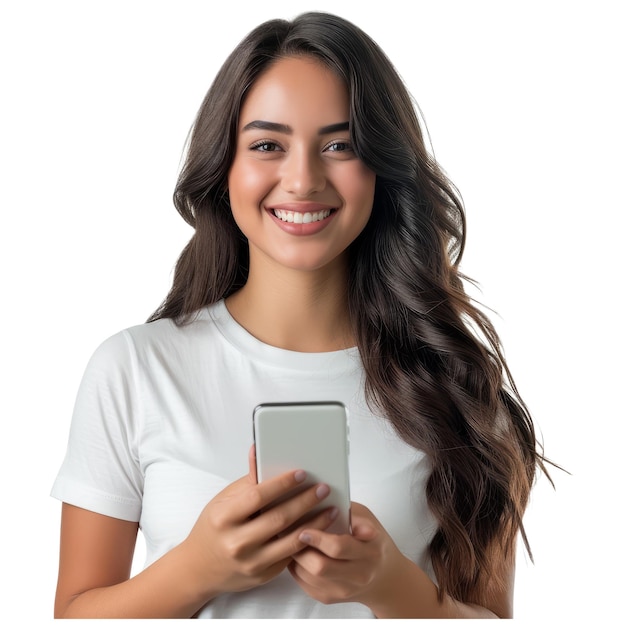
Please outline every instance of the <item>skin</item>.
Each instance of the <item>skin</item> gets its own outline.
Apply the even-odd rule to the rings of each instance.
[[[242,107],[235,157],[228,178],[230,200],[234,218],[250,244],[250,273],[246,285],[226,301],[234,318],[259,339],[277,347],[305,352],[331,351],[353,345],[345,299],[346,279],[346,249],[364,228],[371,214],[376,176],[357,158],[351,147],[348,124],[350,119],[348,93],[340,80],[331,72],[310,59],[290,58],[278,61],[256,81]],[[310,202],[333,208],[334,213],[324,230],[312,236],[295,236],[280,229],[268,209],[276,206],[307,207]],[[257,121],[278,123],[289,128],[287,132],[253,127]],[[342,130],[327,132],[328,127],[345,124]]]
[[[458,603],[447,597],[439,604],[435,585],[421,569],[405,557],[370,510],[352,502],[352,536],[325,533],[335,511],[327,510],[310,522],[286,534],[282,533],[327,495],[327,486],[317,485],[256,517],[255,513],[297,485],[302,476],[296,471],[256,484],[254,450],[250,450],[250,473],[231,484],[207,504],[186,540],[133,578],[129,578],[138,524],[102,516],[64,503],[62,516],[60,566],[55,608],[55,617],[192,617],[208,600],[224,592],[241,591],[267,582],[287,568],[304,592],[324,603],[355,601],[368,605],[377,617],[512,617],[513,564],[509,565],[510,581],[504,590],[493,591],[488,607]],[[277,61],[254,84],[242,107],[235,154],[228,181],[232,212],[250,245],[250,270],[247,285],[227,299],[227,307],[237,322],[262,341],[286,349],[307,352],[336,350],[354,345],[346,302],[346,249],[368,222],[373,203],[375,176],[352,152],[348,127],[328,127],[349,122],[348,92],[339,79],[316,61],[306,58],[288,58]],[[287,206],[298,212],[310,206],[333,207],[332,217],[321,230],[303,236],[284,226],[270,212],[274,206]],[[283,125],[270,128],[258,121]]]
[[[249,474],[231,484],[207,504],[186,540],[133,578],[129,578],[138,524],[108,517],[65,504],[62,513],[60,562],[54,617],[102,618],[190,618],[212,598],[222,593],[243,590],[266,583],[286,568],[294,554],[306,546],[299,539],[301,526],[284,535],[284,531],[327,496],[328,486],[316,485],[266,512],[251,519],[256,512],[296,487],[303,479],[303,471],[289,472],[260,484],[256,483],[254,452],[251,448]],[[326,529],[333,520],[333,509],[321,512],[312,522],[312,527]]]

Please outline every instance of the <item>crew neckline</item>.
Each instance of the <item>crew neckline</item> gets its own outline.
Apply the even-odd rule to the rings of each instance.
[[[316,368],[323,368],[326,374],[336,371],[345,370],[346,366],[354,367],[355,363],[360,363],[358,347],[354,347],[328,352],[299,352],[276,347],[265,343],[255,337],[236,321],[229,312],[223,299],[205,308],[209,316],[225,339],[246,357],[262,361],[267,364],[288,367],[294,369],[309,371]]]

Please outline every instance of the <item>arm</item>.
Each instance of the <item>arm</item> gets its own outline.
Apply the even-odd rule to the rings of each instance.
[[[62,512],[59,575],[55,603],[55,618],[64,618],[94,616],[121,617],[148,617],[161,616],[182,617],[191,615],[203,605],[193,594],[194,585],[189,582],[184,546],[179,546],[134,578],[129,579],[137,532],[138,524],[105,516],[72,506],[64,503]]]
[[[418,617],[429,618],[512,618],[512,586],[500,593],[493,594],[488,607],[475,604],[458,602],[446,594],[440,604],[437,595],[437,588],[423,570],[403,556],[403,561],[394,572],[394,576],[389,578],[386,590],[369,606],[378,618],[414,618]]]
[[[334,535],[316,530],[305,530],[300,539],[311,547],[295,555],[289,570],[305,592],[324,603],[345,602],[360,602],[368,606],[377,618],[512,618],[514,565],[510,563],[509,582],[505,589],[493,592],[489,604],[485,607],[457,601],[446,595],[440,604],[437,595],[437,588],[424,571],[408,559],[400,552],[379,522],[366,507],[352,503],[353,535]]]
[[[298,486],[303,479],[303,472],[290,472],[257,485],[252,472],[226,488],[208,503],[186,540],[134,577],[129,578],[138,524],[108,517],[65,504],[63,505],[59,575],[55,605],[55,617],[190,618],[212,598],[222,593],[245,590],[263,584],[277,575],[288,565],[293,554],[306,546],[298,540],[303,527],[284,532],[328,494],[315,485],[261,514],[255,513]],[[318,529],[326,529],[334,519],[332,510],[325,510],[306,526]]]

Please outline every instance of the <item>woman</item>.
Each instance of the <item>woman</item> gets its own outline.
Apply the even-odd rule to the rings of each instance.
[[[410,97],[388,59],[369,37],[344,19],[312,12],[292,21],[269,21],[251,32],[224,63],[199,110],[174,196],[176,207],[196,232],[178,260],[172,290],[147,324],[114,335],[97,350],[88,367],[78,395],[67,455],[52,492],[63,504],[60,564],[55,613],[59,616],[146,617],[511,617],[515,546],[536,468],[543,466],[530,417],[511,380],[494,328],[465,294],[458,266],[464,243],[464,212],[454,189],[426,150]],[[244,462],[251,443],[250,413],[258,403],[297,400],[340,400],[350,408],[352,535],[324,533],[337,513],[330,507],[305,524],[297,521],[327,497],[328,486],[320,484],[275,505],[304,478],[301,469],[256,484],[252,448],[247,476]],[[147,540],[147,568],[129,579],[138,526]]]

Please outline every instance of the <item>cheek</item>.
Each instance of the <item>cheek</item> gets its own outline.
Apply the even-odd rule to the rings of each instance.
[[[228,176],[228,186],[231,203],[233,207],[238,204],[258,203],[264,196],[268,189],[269,185],[267,172],[260,168],[257,163],[246,161],[235,161],[232,166]]]
[[[362,166],[353,176],[347,179],[344,189],[346,198],[350,198],[351,203],[356,207],[363,216],[365,222],[369,219],[372,209],[374,197],[376,177],[374,173]]]

